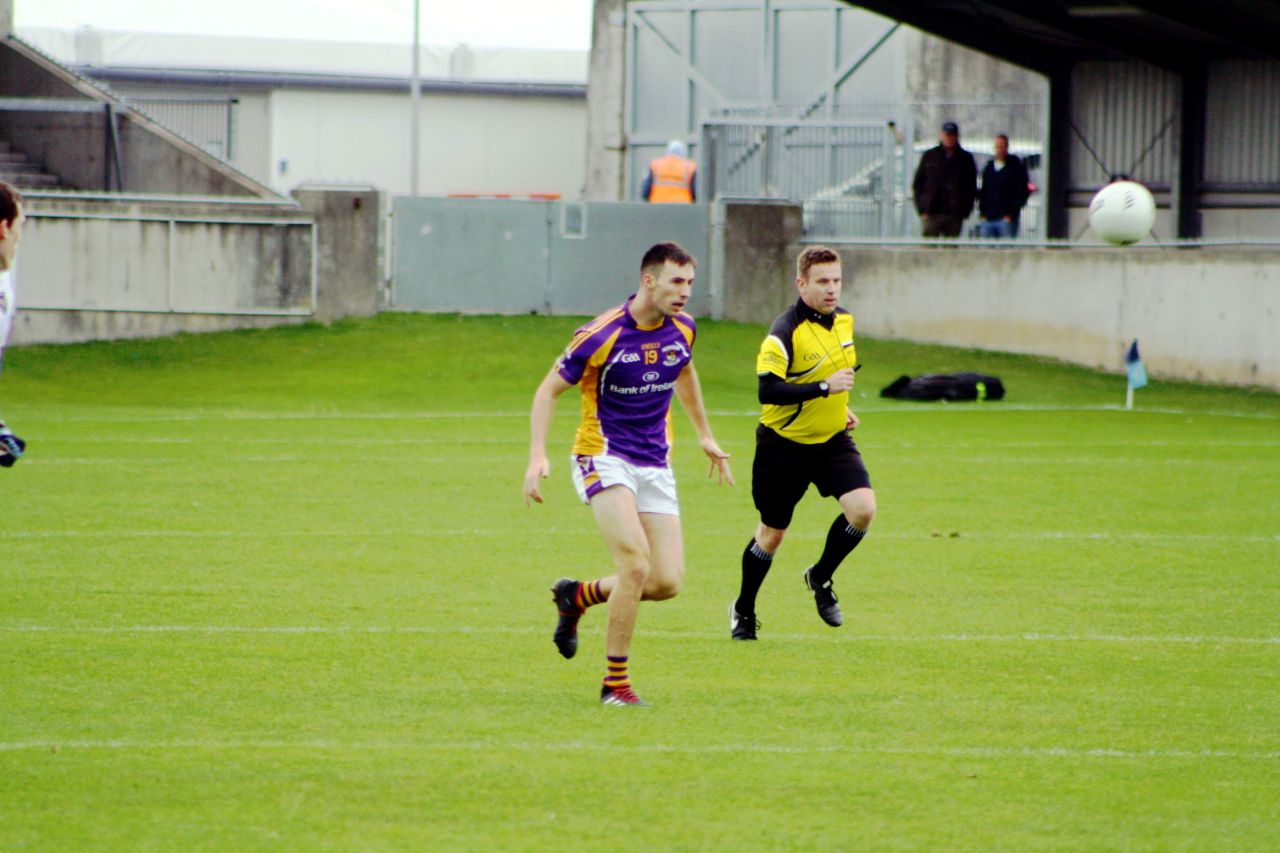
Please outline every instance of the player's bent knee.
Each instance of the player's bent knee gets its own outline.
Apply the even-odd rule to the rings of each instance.
[[[681,581],[678,579],[665,579],[655,582],[651,582],[646,588],[644,597],[648,600],[657,601],[667,600],[673,598],[680,593],[681,585]]]
[[[627,586],[637,590],[647,590],[650,577],[650,569],[646,561],[645,563],[619,567],[617,577],[619,584]]]
[[[868,528],[876,516],[876,505],[874,493],[867,489],[855,491],[841,501],[846,520],[855,527],[862,529]]]
[[[757,530],[755,537],[757,544],[766,551],[773,554],[780,546],[786,533],[785,529],[770,528],[761,524]]]

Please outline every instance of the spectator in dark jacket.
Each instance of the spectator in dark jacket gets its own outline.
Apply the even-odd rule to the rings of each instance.
[[[984,167],[978,199],[980,217],[979,236],[985,238],[1012,238],[1017,236],[1021,210],[1029,198],[1029,178],[1024,163],[1015,155],[1009,154],[1008,136],[1002,134],[995,137],[994,158]]]
[[[913,189],[916,208],[922,220],[922,232],[925,237],[955,237],[959,235],[963,223],[973,209],[976,192],[977,169],[973,156],[959,145],[959,129],[955,122],[947,122],[942,125],[939,145],[925,152],[922,156],[913,181]]]

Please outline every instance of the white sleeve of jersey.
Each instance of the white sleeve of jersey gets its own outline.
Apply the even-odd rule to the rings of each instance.
[[[16,310],[14,289],[10,279],[9,271],[0,272],[0,353],[1,355],[10,335],[12,323],[12,318]]]

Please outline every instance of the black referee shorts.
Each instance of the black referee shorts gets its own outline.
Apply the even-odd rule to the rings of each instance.
[[[802,444],[782,437],[768,427],[758,424],[756,449],[753,464],[752,495],[763,524],[776,530],[790,527],[794,510],[811,483],[816,485],[820,495],[838,497],[852,490],[871,487],[870,479],[860,454],[848,433],[843,430],[822,444]]]

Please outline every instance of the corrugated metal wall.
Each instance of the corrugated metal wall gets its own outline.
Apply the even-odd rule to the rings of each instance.
[[[1076,66],[1071,84],[1073,136],[1071,172],[1075,189],[1101,185],[1111,173],[1124,173],[1157,189],[1167,189],[1175,180],[1179,147],[1180,78],[1174,74],[1139,62],[1089,62]],[[1222,61],[1209,66],[1204,180],[1209,190],[1220,187],[1265,189],[1280,184],[1280,61]]]
[[[230,96],[214,97],[139,97],[128,97],[130,103],[215,156],[231,162],[236,154],[234,148],[236,115],[239,103],[238,98]]]
[[[1155,191],[1159,208],[1155,232],[1161,240],[1177,234],[1179,156],[1182,152],[1182,77],[1140,62],[1083,62],[1074,67],[1071,83],[1070,150],[1070,235],[1083,233],[1088,198],[1114,174],[1127,174]],[[1209,239],[1275,240],[1280,206],[1280,61],[1237,60],[1209,63],[1206,76],[1204,160],[1196,198],[1200,219],[1200,234]]]
[[[1225,61],[1211,64],[1208,76],[1209,95],[1207,104],[1205,181],[1208,189],[1237,188],[1277,189],[1280,184],[1280,61]]]
[[[1105,184],[1113,174],[1125,174],[1155,190],[1168,190],[1176,180],[1179,130],[1180,78],[1172,73],[1139,62],[1087,62],[1075,66],[1072,78],[1070,175],[1073,189],[1093,189]]]

